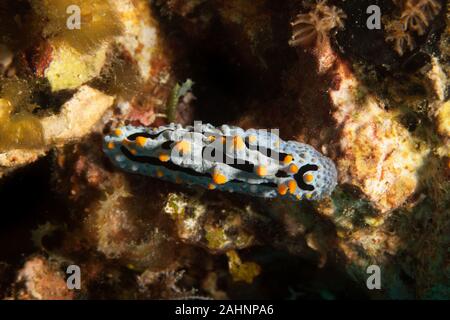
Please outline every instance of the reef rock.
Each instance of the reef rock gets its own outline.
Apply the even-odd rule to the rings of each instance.
[[[333,105],[333,117],[341,131],[339,139],[339,155],[337,162],[341,183],[348,183],[359,188],[370,201],[383,212],[394,209],[403,204],[406,199],[414,193],[418,184],[417,172],[423,164],[424,152],[419,149],[417,144],[407,130],[395,120],[395,115],[385,110],[382,104],[369,94],[358,100],[359,90],[365,90],[343,64],[335,75],[339,80],[338,88],[329,92]]]

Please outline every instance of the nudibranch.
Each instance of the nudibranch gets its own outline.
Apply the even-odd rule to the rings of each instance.
[[[224,125],[218,128],[208,124],[197,124],[185,127],[174,123],[156,128],[138,127],[129,125],[117,128],[104,138],[104,151],[114,164],[125,171],[158,178],[177,183],[201,186],[205,188],[240,193],[267,198],[284,197],[296,200],[306,199],[311,200],[318,200],[331,194],[337,183],[337,171],[333,162],[308,145],[294,141],[284,141],[271,131],[254,129],[244,130],[240,128]]]

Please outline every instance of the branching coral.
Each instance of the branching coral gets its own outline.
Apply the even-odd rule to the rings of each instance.
[[[401,56],[404,54],[405,50],[414,50],[414,42],[413,38],[410,33],[406,31],[403,23],[399,20],[394,20],[389,22],[386,26],[386,30],[389,34],[385,37],[387,42],[393,42],[394,46],[394,50]]]
[[[334,6],[328,6],[326,0],[319,0],[310,12],[303,14],[298,14],[295,20],[291,24],[294,30],[292,37],[289,43],[292,46],[299,46],[308,47],[314,45],[322,45],[328,38],[330,31],[336,28],[341,29],[344,27],[344,19],[346,18],[346,14],[340,9]]]
[[[405,2],[404,9],[402,13],[401,18],[405,25],[405,29],[415,30],[419,35],[423,35],[430,22],[439,12],[441,8],[441,4],[436,0],[410,0]]]
[[[387,34],[386,37],[386,41],[394,43],[394,50],[401,56],[408,50],[410,51],[414,49],[413,39],[411,33],[415,32],[420,36],[424,35],[428,26],[429,26],[431,21],[439,12],[442,6],[437,0],[395,0],[394,4],[401,8],[400,18],[387,23],[386,30]]]

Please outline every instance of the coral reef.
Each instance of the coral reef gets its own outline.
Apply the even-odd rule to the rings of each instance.
[[[13,149],[34,149],[42,147],[44,143],[42,126],[38,118],[31,113],[36,107],[30,102],[31,89],[25,80],[15,79],[6,79],[1,83],[0,100],[0,120],[2,124],[0,131],[0,151],[5,151]]]
[[[64,275],[60,267],[59,263],[51,261],[42,256],[38,256],[30,258],[26,261],[22,269],[18,271],[18,273],[15,286],[13,290],[13,298],[24,300],[32,299],[49,300],[71,300],[75,297],[74,292],[68,289]]]
[[[254,0],[115,0],[108,1],[62,0],[0,0],[0,200],[3,206],[15,210],[4,216],[0,228],[0,299],[443,299],[450,299],[448,264],[450,222],[450,143],[449,60],[450,24],[448,3],[436,0],[375,0],[382,10],[382,29],[369,31],[364,23],[371,0]],[[291,201],[288,196],[268,199],[169,182],[155,175],[138,175],[118,169],[103,150],[105,137],[118,128],[148,128],[168,128],[172,121],[186,128],[196,120],[212,124],[212,128],[279,129],[282,141],[308,144],[337,165],[337,187],[314,200]],[[70,290],[66,285],[67,265],[77,264],[82,271],[81,290]],[[382,289],[367,290],[367,267],[376,264],[382,269]],[[81,29],[66,29],[68,5],[77,5],[81,10]],[[230,145],[238,150],[245,142],[235,137]],[[219,190],[224,174],[216,174],[214,187]],[[193,146],[182,143],[175,146],[185,153]],[[268,168],[257,168],[253,175],[264,176]],[[274,192],[289,194],[289,183]],[[134,146],[151,140],[136,139]]]
[[[116,36],[121,34],[123,27],[117,13],[113,8],[109,1],[93,0],[95,1],[75,0],[59,0],[55,1],[43,0],[32,0],[31,6],[41,21],[45,21],[42,30],[42,36],[46,39],[50,39],[54,43],[63,43],[75,49],[81,53],[86,53],[102,45],[106,42],[110,41]],[[77,26],[75,21],[68,20],[68,11],[73,13],[80,12],[80,26]],[[68,22],[74,22],[74,28],[67,28]],[[69,10],[75,6],[76,10]],[[57,44],[58,48],[61,45]]]
[[[412,30],[418,33],[418,35],[424,35],[426,27],[428,27],[430,20],[434,18],[439,12],[441,8],[441,4],[436,0],[410,0],[404,2],[402,6],[403,8],[401,18],[404,24],[404,28],[407,29]]]
[[[405,51],[409,50],[410,51],[414,49],[414,40],[410,33],[407,32],[403,22],[400,20],[393,20],[388,22],[386,26],[386,31],[388,35],[386,37],[386,41],[393,42],[395,51],[401,56],[404,56]]]
[[[87,86],[82,86],[79,90],[69,101],[62,106],[59,114],[47,116],[40,118],[24,113],[19,113],[10,117],[11,109],[11,103],[7,100],[1,100],[3,109],[5,122],[1,130],[4,134],[3,139],[4,150],[0,154],[0,176],[19,167],[34,161],[52,147],[66,143],[80,138],[90,133],[93,125],[98,122],[105,112],[113,104],[113,98]]]
[[[411,195],[415,192],[418,183],[417,172],[423,164],[423,156],[428,152],[426,148],[421,149],[419,144],[411,137],[407,130],[396,122],[393,115],[385,111],[382,105],[371,96],[367,94],[362,104],[357,102],[354,90],[361,85],[352,77],[341,75],[341,84],[338,90],[330,91],[330,96],[334,105],[335,111],[333,115],[342,129],[340,140],[340,156],[338,163],[341,181],[358,187],[381,211],[385,212],[399,207]]]
[[[319,47],[324,46],[326,41],[328,41],[330,31],[336,28],[341,29],[344,27],[344,19],[346,18],[346,14],[340,9],[335,6],[328,6],[326,0],[319,0],[314,6],[312,10],[305,14],[298,14],[292,24],[294,30],[292,37],[289,43],[292,46],[296,46],[300,45],[307,48],[310,45]]]
[[[440,12],[442,5],[436,0],[404,0],[400,1],[396,1],[396,5],[401,9],[400,18],[387,21],[386,30],[386,41],[393,42],[395,51],[402,57],[406,51],[411,51],[415,48],[412,32],[416,33],[420,36],[424,35],[432,20]]]

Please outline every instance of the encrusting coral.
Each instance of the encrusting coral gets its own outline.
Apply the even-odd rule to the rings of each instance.
[[[55,42],[63,42],[74,48],[82,53],[90,52],[92,49],[97,48],[114,37],[120,35],[123,29],[122,25],[109,1],[99,0],[32,0],[31,4],[34,10],[44,23],[43,32],[43,36]],[[80,13],[80,27],[74,22],[74,27],[68,28],[69,19],[68,9],[74,8],[73,14]]]
[[[0,120],[1,124],[0,129],[0,152],[13,149],[33,149],[40,148],[44,145],[43,130],[42,126],[38,118],[30,112],[37,107],[31,103],[31,89],[27,82],[16,78],[3,80],[0,86]]]
[[[93,125],[98,122],[105,112],[113,104],[113,98],[87,86],[79,87],[78,92],[67,102],[62,106],[59,114],[37,117],[29,113],[24,113],[16,115],[11,115],[12,110],[12,105],[8,100],[0,99],[1,115],[4,124],[0,130],[3,134],[1,140],[3,150],[0,150],[0,176],[14,169],[34,161],[38,158],[43,155],[52,147],[60,145],[80,138],[90,133]]]
[[[63,271],[60,265],[56,262],[39,255],[39,256],[30,257],[25,263],[22,269],[20,269],[17,276],[16,283],[13,289],[13,296],[15,299],[26,300],[34,300],[38,299],[49,300],[72,300],[75,296],[74,292],[68,289]]]

